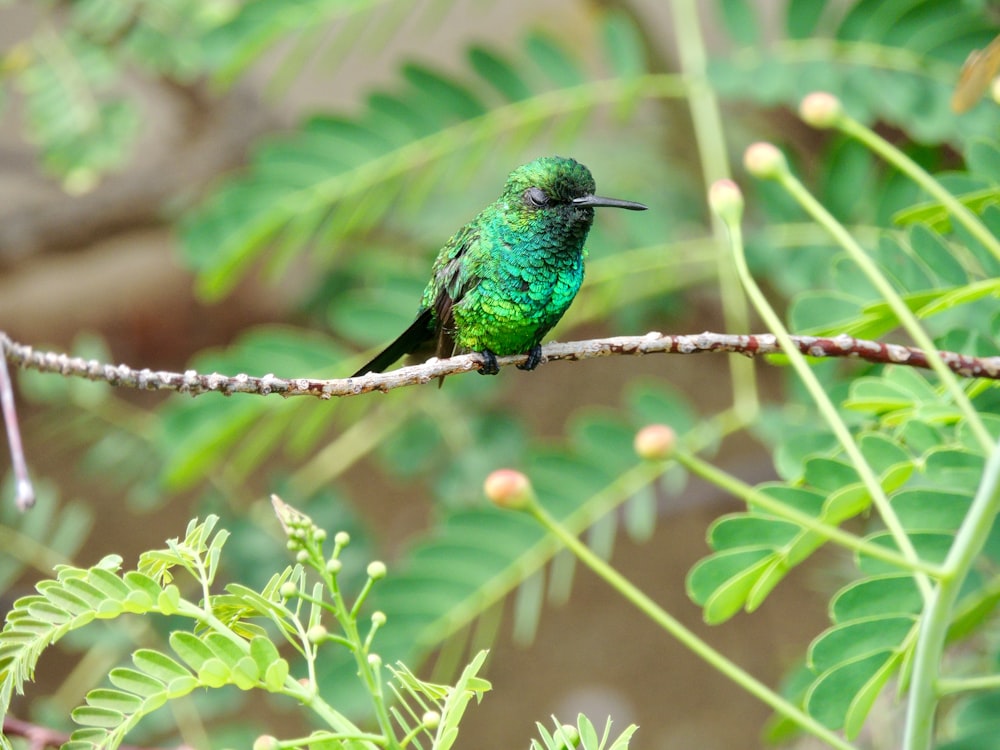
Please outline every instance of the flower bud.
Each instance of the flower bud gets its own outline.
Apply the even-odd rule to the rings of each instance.
[[[436,729],[440,722],[441,716],[437,711],[429,710],[422,715],[422,723],[424,728],[431,730]]]
[[[297,591],[297,585],[293,582],[287,581],[281,585],[279,592],[282,597],[286,599],[290,598],[296,595]]]
[[[741,218],[744,205],[743,195],[737,184],[730,179],[721,179],[713,183],[709,190],[708,197],[709,207],[726,222],[739,223]]]
[[[668,459],[672,455],[676,442],[676,432],[669,426],[658,423],[641,428],[634,438],[634,449],[641,458],[653,461],[660,461]]]
[[[824,129],[834,127],[843,114],[842,104],[838,98],[828,92],[815,92],[806,96],[802,101],[799,108],[800,115],[803,120],[814,127]]]
[[[306,634],[309,641],[314,644],[320,643],[325,640],[328,634],[327,628],[322,625],[317,624],[309,628]]]
[[[492,472],[486,479],[484,483],[484,490],[487,498],[500,507],[515,509],[524,509],[533,499],[533,492],[529,479],[522,473],[512,469],[500,469]]]
[[[764,142],[757,142],[748,147],[744,155],[744,165],[749,173],[758,178],[775,179],[787,170],[787,163],[784,156],[780,150],[772,144]]]
[[[253,750],[278,750],[280,743],[276,737],[269,735],[261,735],[256,738],[252,746]]]
[[[387,573],[386,565],[380,561],[372,561],[367,567],[366,572],[369,577],[374,580],[378,580],[385,577]]]
[[[557,739],[562,739],[566,748],[574,748],[580,743],[580,734],[575,726],[568,724],[564,724],[559,729],[555,737]]]

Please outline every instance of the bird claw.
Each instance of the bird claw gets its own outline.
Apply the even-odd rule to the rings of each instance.
[[[483,360],[479,370],[479,375],[497,375],[499,371],[496,355],[488,349],[485,349],[479,353]]]
[[[521,370],[530,371],[535,369],[540,364],[542,357],[540,344],[537,344],[531,348],[527,354],[527,358],[524,363],[515,365]]]

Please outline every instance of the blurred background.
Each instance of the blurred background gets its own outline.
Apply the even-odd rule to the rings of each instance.
[[[773,139],[838,218],[869,238],[919,194],[856,145],[802,125],[793,106],[809,90],[828,89],[933,171],[955,167],[971,140],[998,132],[996,106],[986,101],[960,118],[948,106],[963,60],[996,36],[1000,5],[984,0],[780,2],[440,0],[80,0],[0,3],[0,328],[21,343],[154,369],[324,377],[344,377],[410,322],[437,248],[498,194],[511,168],[545,153],[571,156],[591,167],[600,193],[646,203],[643,215],[599,215],[590,238],[587,285],[552,337],[562,341],[608,335],[758,328],[728,291],[720,234],[704,203],[707,184],[731,175],[748,190],[751,262],[777,303],[828,283],[827,239],[774,191],[744,178],[739,158],[751,141]],[[40,506],[19,517],[4,484],[0,576],[6,606],[59,561],[88,565],[113,552],[133,566],[138,553],[182,533],[188,518],[214,512],[232,533],[224,577],[257,586],[288,562],[266,498],[275,491],[330,530],[349,529],[356,576],[375,557],[388,563],[386,651],[447,680],[468,647],[489,643],[492,692],[471,712],[458,743],[463,747],[520,748],[551,715],[640,724],[634,748],[759,747],[769,711],[668,639],[587,572],[508,566],[497,597],[476,589],[420,607],[421,550],[434,549],[457,517],[483,524],[481,480],[497,466],[564,472],[554,484],[585,500],[615,478],[634,429],[652,420],[695,426],[731,407],[735,382],[751,377],[764,403],[780,403],[786,390],[780,369],[707,355],[608,359],[449,379],[443,388],[412,388],[338,402],[116,392],[103,386],[18,372],[21,416]],[[685,574],[706,552],[705,529],[737,504],[677,472],[593,522],[588,539],[657,601],[762,680],[776,685],[828,621],[824,602],[844,575],[832,554],[795,571],[757,613],[708,629],[685,592]],[[64,657],[43,659],[38,683],[13,704],[16,715],[58,727],[98,675],[159,634],[151,623],[68,637]],[[251,714],[234,688],[163,713],[135,743],[248,746],[257,733],[301,732],[301,718],[277,702]],[[752,484],[774,477],[766,412],[755,425],[707,441],[714,460]]]

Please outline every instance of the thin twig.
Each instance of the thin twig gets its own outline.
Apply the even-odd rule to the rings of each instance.
[[[482,357],[476,353],[460,355],[447,359],[432,359],[424,363],[379,374],[371,373],[361,377],[340,379],[282,378],[269,374],[259,377],[245,374],[227,375],[216,373],[204,374],[190,369],[182,373],[165,371],[137,370],[125,365],[112,365],[57,353],[36,351],[32,347],[16,343],[0,331],[0,348],[8,362],[24,368],[105,382],[113,386],[147,390],[170,390],[195,395],[208,392],[295,396],[305,395],[328,399],[432,382],[438,378],[479,369],[483,364]],[[609,338],[549,344],[542,348],[543,361],[580,360],[617,355],[637,355],[658,353],[691,354],[711,352],[729,352],[750,356],[781,353],[780,345],[772,334],[728,335],[707,332],[693,335],[666,335],[653,331],[643,336]],[[842,357],[862,359],[871,362],[929,368],[927,357],[923,351],[912,347],[858,339],[843,335],[835,337],[793,336],[792,340],[801,353],[814,357]],[[957,374],[972,378],[1000,379],[1000,356],[978,357],[951,352],[939,352],[947,367]],[[496,358],[501,367],[525,362],[524,354]]]
[[[35,502],[35,495],[28,471],[23,449],[16,411],[12,384],[5,355],[0,360],[0,411],[2,409],[16,484],[16,503],[19,510],[24,511],[33,506]],[[0,348],[6,356],[10,339],[0,332]]]
[[[21,737],[28,740],[30,750],[43,750],[50,747],[58,748],[70,740],[70,735],[64,732],[17,719],[7,714],[3,720],[3,732],[6,737]],[[124,744],[117,746],[122,750],[151,750],[138,746]],[[191,750],[187,745],[179,745],[176,750]]]

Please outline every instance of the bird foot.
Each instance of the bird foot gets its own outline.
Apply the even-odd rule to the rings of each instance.
[[[479,353],[483,360],[483,362],[478,372],[481,375],[497,375],[499,371],[496,355],[488,349],[484,349]]]
[[[524,363],[516,365],[520,370],[530,371],[535,369],[540,364],[542,357],[540,344],[537,344],[528,351],[526,360]]]

